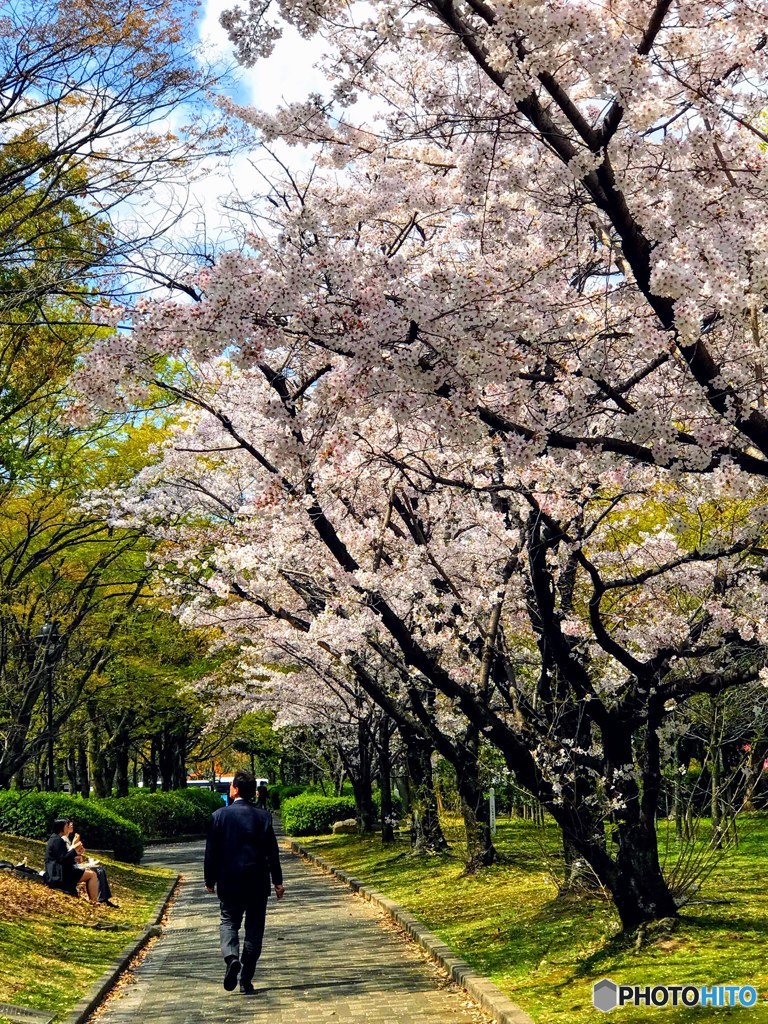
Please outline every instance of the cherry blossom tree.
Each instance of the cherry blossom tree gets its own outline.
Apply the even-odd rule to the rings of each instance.
[[[374,4],[368,22],[336,2],[282,5],[282,16],[306,33],[323,32],[332,51],[333,96],[287,107],[274,115],[239,111],[264,137],[312,146],[318,163],[310,181],[292,177],[271,192],[248,252],[228,254],[194,281],[200,303],[138,307],[131,332],[115,335],[95,352],[82,383],[93,401],[121,405],[154,388],[190,408],[160,464],[117,504],[116,522],[153,519],[177,570],[205,580],[209,595],[186,599],[184,615],[199,620],[212,592],[236,615],[244,597],[272,624],[301,632],[347,661],[370,649],[393,658],[395,673],[420,681],[502,752],[509,768],[562,826],[566,846],[587,861],[613,898],[625,929],[677,911],[657,858],[656,824],[661,778],[659,731],[670,710],[695,694],[715,694],[762,678],[765,642],[768,422],[764,408],[763,334],[768,272],[764,210],[768,183],[762,122],[766,65],[765,3],[580,2],[500,3],[427,1],[404,8],[393,2]],[[226,19],[245,61],[266,52],[277,30],[256,6]],[[370,124],[353,124],[355,93],[374,100]]]

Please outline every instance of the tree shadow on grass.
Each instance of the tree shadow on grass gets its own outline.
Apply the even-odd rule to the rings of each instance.
[[[690,929],[693,934],[686,936],[692,946],[695,942],[695,933],[721,933],[724,937],[729,933],[741,935],[752,933],[768,936],[768,920],[750,918],[746,916],[701,915],[685,914],[678,919],[680,929]],[[587,977],[591,977],[603,972],[603,966],[626,953],[632,947],[637,948],[637,937],[635,933],[629,934],[620,932],[605,941],[601,948],[583,959],[576,965],[568,978],[554,988],[566,987],[569,983]],[[667,938],[669,933],[659,932],[655,937],[659,939]],[[686,938],[684,931],[681,938]]]
[[[757,933],[768,936],[768,920],[764,919],[745,916],[702,916],[686,914],[681,920],[688,926],[704,932],[717,931],[736,933]]]
[[[544,958],[554,964],[571,960],[574,934],[584,934],[584,917],[600,916],[594,923],[593,935],[584,941],[600,942],[604,933],[606,905],[601,900],[570,896],[558,896],[537,907],[534,913],[521,915],[511,927],[500,929],[494,936],[493,952],[482,957],[485,972],[503,971],[513,955],[517,968],[530,970],[536,969]],[[496,945],[502,938],[506,940],[504,945]]]

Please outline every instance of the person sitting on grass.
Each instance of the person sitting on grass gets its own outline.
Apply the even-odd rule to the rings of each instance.
[[[117,910],[118,905],[111,900],[112,892],[108,880],[106,870],[103,866],[94,861],[90,861],[86,852],[79,834],[74,834],[74,825],[72,819],[68,819],[63,835],[65,841],[69,847],[73,847],[77,850],[76,864],[85,864],[86,868],[95,872],[98,884],[98,897],[97,902]]]
[[[82,843],[71,843],[66,840],[73,829],[71,821],[65,818],[60,818],[53,821],[53,831],[46,845],[44,880],[49,887],[60,890],[72,896],[78,896],[77,886],[80,882],[84,882],[89,901],[95,906],[98,902],[98,880],[95,872],[90,868],[84,868],[76,862],[82,848]]]

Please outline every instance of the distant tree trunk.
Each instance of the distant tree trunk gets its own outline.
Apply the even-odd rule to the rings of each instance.
[[[678,749],[676,750],[675,771],[673,786],[673,813],[675,824],[675,832],[678,839],[683,839],[684,833],[685,809],[683,803],[683,795],[682,776],[684,768],[682,762],[678,743]]]
[[[381,797],[381,824],[382,842],[386,844],[394,841],[392,785],[391,772],[392,772],[390,720],[382,716],[379,732],[379,786]]]
[[[144,779],[150,793],[156,793],[158,784],[158,764],[157,757],[158,745],[156,737],[152,737],[150,744],[150,753],[148,762],[144,765]]]
[[[186,731],[176,724],[172,727],[164,728],[158,737],[158,747],[157,751],[158,763],[162,781],[161,786],[163,792],[168,792],[174,789],[186,787]]]
[[[128,716],[122,715],[115,726],[110,739],[110,747],[114,772],[114,784],[117,797],[127,797],[129,793],[130,748],[131,740],[129,724],[130,720]]]
[[[756,796],[759,783],[763,774],[763,766],[768,755],[768,747],[763,737],[757,737],[752,741],[744,771],[745,785],[741,809],[745,811],[753,811],[757,809]]]
[[[84,799],[90,797],[90,779],[89,775],[87,749],[84,745],[79,745],[77,753],[79,790],[80,794]]]
[[[67,780],[70,788],[70,793],[74,794],[78,792],[79,788],[78,782],[77,759],[76,749],[72,748],[68,748],[65,760],[65,771],[67,776]]]
[[[722,760],[721,741],[722,737],[721,718],[721,702],[717,696],[711,696],[710,703],[712,714],[708,747],[708,757],[710,777],[710,803],[711,825],[711,844],[714,849],[722,846],[724,829],[723,829],[721,796],[722,776]]]
[[[91,725],[89,732],[89,750],[90,772],[94,787],[95,797],[103,798],[111,795],[111,790],[113,771],[110,766],[108,754],[104,750],[101,743],[101,738],[97,725]]]
[[[174,789],[185,789],[187,785],[186,754],[186,745],[177,748],[177,757],[174,768],[175,768],[172,780]]]
[[[366,834],[373,831],[376,819],[376,811],[373,799],[372,786],[372,779],[369,773],[362,777],[357,777],[352,780],[353,796],[354,796],[358,829],[359,834]]]

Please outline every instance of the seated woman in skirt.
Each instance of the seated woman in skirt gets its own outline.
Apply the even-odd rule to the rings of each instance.
[[[67,819],[67,825],[63,834],[63,838],[69,847],[74,847],[77,852],[76,865],[88,861],[84,865],[88,870],[92,870],[96,874],[98,889],[98,902],[116,910],[119,906],[111,900],[112,893],[107,876],[106,869],[95,861],[89,860],[79,834],[72,835],[74,828],[72,819]]]
[[[71,844],[66,840],[73,829],[70,819],[59,818],[53,822],[53,832],[49,838],[46,846],[44,879],[47,885],[77,897],[78,882],[84,882],[89,900],[93,904],[98,903],[98,879],[93,869],[81,867],[76,861],[80,854],[77,845]],[[78,843],[81,850],[83,845]]]

